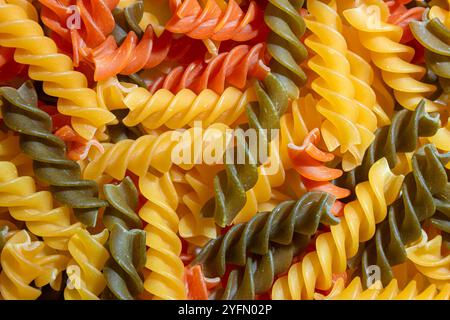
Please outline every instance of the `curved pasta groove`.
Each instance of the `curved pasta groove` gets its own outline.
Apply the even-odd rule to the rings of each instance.
[[[330,152],[338,148],[343,157],[342,164],[344,171],[349,171],[360,164],[366,150],[375,137],[373,133],[377,127],[376,115],[372,110],[375,104],[374,95],[366,83],[355,77],[351,73],[351,60],[353,65],[359,62],[354,54],[349,54],[345,38],[342,34],[342,23],[336,11],[331,7],[317,0],[311,0],[307,2],[311,16],[305,19],[306,26],[313,34],[305,39],[305,45],[316,54],[308,60],[308,65],[318,76],[311,84],[312,88],[321,98],[316,107],[325,119],[321,126],[321,130],[324,141]],[[368,88],[372,97],[366,96]]]
[[[447,110],[450,102],[450,50],[448,44],[450,40],[450,12],[434,5],[430,11],[424,11],[424,21],[411,21],[410,28],[414,36],[425,48],[425,58],[428,69],[438,76],[440,88],[443,91],[437,100],[447,106]],[[450,123],[447,119],[447,125],[439,130],[437,134],[430,139],[438,148],[446,151],[450,151]]]
[[[58,111],[63,114],[71,116],[72,125],[76,132],[85,139],[89,140],[108,123],[115,119],[114,115],[105,109],[99,108],[94,91],[87,86],[87,78],[81,73],[73,70],[72,60],[66,55],[58,53],[58,49],[54,41],[44,35],[42,28],[38,23],[30,19],[24,10],[19,5],[8,3],[1,3],[0,8],[0,45],[4,47],[16,48],[14,59],[18,62],[29,66],[29,77],[35,80],[44,81],[44,93],[58,98]]]
[[[37,299],[41,293],[40,288],[48,284],[55,290],[59,289],[61,282],[61,273],[66,267],[68,260],[66,256],[57,253],[57,251],[46,246],[44,242],[33,239],[27,231],[21,230],[13,235],[5,244],[1,253],[1,264],[2,270],[0,276],[0,293],[3,299],[10,300],[19,300],[17,299],[32,300]],[[33,281],[35,286],[30,285]]]
[[[428,278],[433,280],[448,281],[450,280],[450,255],[442,255],[442,236],[437,236],[431,240],[427,241],[427,238],[424,233],[422,240],[406,249],[408,259],[414,264],[418,271]]]
[[[363,46],[370,51],[371,60],[380,69],[384,82],[393,90],[396,100],[404,107],[413,111],[420,101],[430,95],[436,90],[435,86],[420,81],[421,77],[426,73],[423,67],[412,64],[411,61],[414,55],[414,49],[400,43],[403,32],[402,28],[387,22],[389,10],[386,4],[381,1],[375,1],[368,5],[364,3],[355,8],[345,10],[343,14],[350,25],[359,31],[359,39]],[[427,111],[436,111],[441,108],[431,100],[425,100],[426,107]]]
[[[92,236],[88,231],[83,230],[72,236],[68,244],[68,249],[72,259],[69,263],[67,269],[74,271],[69,277],[67,286],[64,291],[64,298],[67,300],[96,300],[106,287],[106,281],[101,271],[105,265],[109,257],[109,253],[104,246],[108,238],[108,230],[104,229],[101,233]]]
[[[242,267],[246,267],[245,276],[240,276],[232,272],[224,296],[228,299],[254,299],[255,295],[267,291],[273,283],[274,276],[288,269],[295,255],[305,249],[310,239],[316,232],[320,223],[336,224],[340,221],[329,212],[335,199],[332,195],[322,192],[308,192],[297,201],[290,201],[282,202],[270,212],[259,213],[246,223],[237,224],[232,227],[223,235],[210,241],[205,245],[192,263],[202,265],[204,273],[207,277],[223,276],[228,264]],[[254,268],[253,263],[259,264],[259,268]],[[242,285],[237,283],[243,281]]]
[[[142,229],[142,223],[135,211],[138,204],[138,192],[131,179],[127,176],[120,184],[116,185],[110,184],[104,185],[104,194],[110,206],[105,209],[103,216],[103,223],[110,232],[109,243],[109,249],[111,257],[104,267],[103,271],[108,289],[102,293],[102,297],[124,300],[132,300],[137,296],[143,292],[143,282],[140,273],[146,262],[146,235]]]
[[[184,265],[180,258],[181,248],[181,242],[177,234],[179,226],[179,219],[176,211],[179,201],[176,191],[168,173],[166,173],[161,178],[148,174],[140,178],[139,183],[139,188],[141,192],[147,200],[143,207],[139,210],[139,215],[147,224],[144,230],[147,234],[146,241],[148,249],[147,252],[147,261],[145,267],[151,272],[145,277],[144,286],[145,290],[151,294],[155,299],[186,299],[186,289],[184,281]]]
[[[36,191],[36,184],[32,177],[26,176],[19,177],[16,166],[13,163],[0,161],[0,207],[4,207],[8,209],[12,217],[19,221],[25,221],[30,232],[44,239],[44,243],[50,247],[59,250],[67,250],[67,244],[71,236],[83,228],[80,222],[72,224],[70,220],[71,213],[69,207],[54,207],[52,195],[49,191]]]
[[[245,13],[234,0],[230,0],[223,9],[219,6],[216,0],[208,0],[203,8],[197,0],[186,0],[184,1],[172,1],[178,3],[170,20],[166,23],[165,27],[169,32],[184,34],[195,39],[210,39],[216,41],[220,41],[231,40],[241,42],[250,40],[256,37],[262,30],[262,12],[254,1],[251,1]]]
[[[214,189],[215,197],[209,200],[203,207],[201,212],[204,217],[214,217],[216,224],[223,227],[232,223],[238,214],[247,202],[246,192],[255,186],[258,180],[258,167],[267,161],[267,152],[263,154],[261,148],[265,148],[270,151],[270,143],[278,133],[273,131],[279,128],[279,119],[286,111],[288,104],[287,97],[283,86],[276,76],[269,74],[262,83],[256,82],[255,87],[258,103],[251,103],[247,107],[248,128],[256,131],[256,136],[253,145],[249,145],[245,138],[239,139],[235,149],[240,149],[240,152],[236,151],[231,154],[234,156],[244,151],[244,160],[239,163],[235,160],[243,160],[233,158],[232,161],[226,161],[225,169],[217,174],[214,179]],[[275,152],[269,152],[273,155]]]
[[[218,152],[212,160],[221,159],[227,145],[229,138],[226,132],[229,127],[223,124],[217,123],[210,126],[203,131],[198,127],[191,128],[183,132],[177,131],[166,131],[160,134],[152,134],[144,135],[135,140],[128,139],[122,140],[114,144],[110,143],[103,143],[104,153],[96,153],[93,157],[92,161],[88,163],[83,172],[84,178],[98,180],[104,173],[118,180],[122,180],[128,170],[140,177],[145,176],[148,171],[155,170],[162,173],[168,172],[174,163],[183,169],[187,170],[193,168],[195,164],[202,160],[203,153],[206,148],[210,148]]]
[[[402,188],[401,197],[391,205],[387,219],[377,226],[376,235],[367,245],[362,255],[362,263],[361,268],[362,278],[365,284],[370,277],[369,266],[376,265],[380,267],[380,274],[383,285],[387,285],[393,278],[392,266],[400,264],[407,260],[407,249],[410,245],[424,237],[423,232],[421,234],[421,222],[434,216],[440,210],[448,210],[449,185],[448,176],[444,166],[450,161],[450,153],[440,154],[433,145],[428,144],[418,150],[412,158],[412,171],[405,177]]]
[[[450,300],[450,284],[445,284],[442,288],[438,288],[433,284],[420,291],[415,280],[411,281],[400,290],[397,280],[393,279],[388,285],[383,288],[379,282],[372,287],[364,290],[360,278],[356,277],[346,287],[342,278],[339,279],[329,294],[325,297],[321,297],[318,299],[335,300]]]
[[[98,209],[106,205],[104,201],[97,198],[97,184],[93,181],[81,179],[81,169],[77,162],[67,159],[65,154],[66,148],[64,142],[59,138],[51,133],[52,125],[51,117],[37,107],[37,95],[31,82],[26,82],[18,89],[7,87],[0,87],[0,93],[3,103],[1,108],[5,125],[11,130],[20,134],[21,140],[20,145],[23,152],[33,160],[34,173],[40,180],[49,184],[55,199],[73,209],[76,216],[81,222],[89,226],[95,226],[97,222]]]
[[[223,52],[206,62],[200,60],[192,62],[187,67],[179,66],[173,69],[166,75],[151,85],[151,93],[159,89],[166,89],[176,93],[185,88],[190,89],[198,94],[203,90],[210,89],[219,94],[222,94],[227,86],[233,86],[239,89],[243,89],[246,86],[248,77],[253,77],[257,79],[262,80],[266,77],[270,70],[265,64],[265,47],[264,43],[259,43],[253,46],[245,45],[239,45],[227,52]]]
[[[274,74],[283,85],[287,95],[292,99],[298,98],[299,93],[299,89],[306,81],[306,75],[299,65],[307,56],[307,51],[300,39],[303,35],[305,31],[305,24],[303,19],[298,11],[303,5],[303,0],[296,1],[286,0],[269,0],[264,13],[264,21],[270,30],[267,42],[267,50],[272,58],[269,66]]]
[[[212,90],[208,89],[202,90],[198,95],[188,89],[183,89],[175,94],[165,89],[160,89],[152,94],[147,90],[143,88],[136,88],[131,90],[124,98],[123,103],[130,111],[123,121],[125,125],[130,126],[141,124],[147,130],[156,129],[165,126],[171,129],[183,128],[187,126],[192,127],[196,121],[201,122],[202,127],[207,127],[215,123],[223,123],[230,126],[240,120],[245,113],[245,109],[248,103],[256,100],[256,96],[252,87],[248,88],[243,92],[233,87],[228,87],[219,95]]]
[[[430,137],[435,135],[440,126],[439,115],[434,113],[427,113],[425,110],[425,104],[422,100],[414,111],[404,109],[395,113],[389,126],[385,126],[378,129],[375,133],[375,139],[367,150],[363,158],[361,165],[353,170],[346,173],[336,181],[337,185],[351,189],[353,189],[358,183],[366,180],[370,169],[375,162],[383,157],[387,159],[390,169],[394,168],[400,161],[401,154],[412,152],[417,148],[420,137]]]
[[[383,158],[376,162],[372,167],[369,173],[369,180],[361,183],[355,188],[356,199],[344,206],[344,215],[339,224],[334,226],[330,226],[330,232],[320,234],[315,241],[316,250],[307,254],[302,261],[292,265],[286,275],[277,279],[272,289],[272,299],[313,299],[315,289],[326,290],[332,287],[332,275],[344,272],[347,266],[347,259],[356,255],[361,242],[366,242],[374,236],[376,225],[385,219],[387,212],[387,206],[394,202],[398,195],[404,177],[394,175],[389,169],[387,160]]]

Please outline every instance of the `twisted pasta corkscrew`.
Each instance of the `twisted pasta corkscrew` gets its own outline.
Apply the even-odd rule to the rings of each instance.
[[[315,108],[324,116],[325,120],[321,125],[321,130],[323,138],[328,150],[332,151],[338,148],[343,157],[342,164],[344,171],[349,171],[360,164],[366,150],[373,140],[377,124],[376,114],[372,111],[375,103],[367,104],[367,99],[361,99],[362,91],[368,87],[351,75],[351,67],[350,60],[355,64],[355,56],[350,54],[347,48],[346,40],[342,34],[342,23],[338,14],[334,8],[316,0],[309,0],[307,3],[311,16],[305,19],[306,26],[313,34],[305,39],[305,45],[317,54],[308,61],[308,66],[319,76],[311,83],[312,89],[322,97]],[[360,102],[357,97],[365,103]]]
[[[223,41],[227,40],[240,41],[247,41],[257,36],[263,29],[260,23],[262,20],[262,12],[254,1],[251,1],[246,12],[242,10],[235,0],[230,0],[227,4],[226,8],[222,9],[218,4],[216,0],[208,0],[203,9],[197,0],[186,0],[181,3],[181,1],[172,1],[177,3],[175,11],[170,20],[166,23],[165,28],[171,32],[185,34],[190,37],[196,39],[210,39],[216,41]]]
[[[433,283],[421,291],[419,291],[418,285],[415,280],[410,281],[403,289],[400,289],[397,280],[393,279],[388,285],[383,288],[379,283],[365,290],[363,289],[360,277],[356,277],[346,287],[342,278],[339,279],[329,294],[321,299],[332,300],[450,300],[450,284],[446,284],[441,288],[438,289]]]
[[[223,235],[210,241],[205,245],[192,263],[197,264],[202,264],[204,273],[208,277],[223,276],[226,270],[226,265],[231,264],[239,266],[245,266],[247,257],[251,253],[262,256],[267,254],[272,245],[290,245],[293,241],[294,235],[296,245],[307,244],[310,238],[317,230],[319,223],[337,224],[338,220],[329,212],[335,199],[332,195],[322,192],[308,192],[297,201],[289,201],[283,202],[270,212],[259,213],[246,223],[237,224],[232,227]]]
[[[3,100],[2,111],[4,123],[9,129],[19,133],[21,139],[20,143],[23,152],[32,159],[35,175],[41,180],[49,184],[54,197],[60,202],[74,209],[74,213],[81,222],[89,226],[96,226],[98,209],[108,204],[97,198],[97,186],[94,181],[82,180],[79,164],[65,157],[65,145],[63,141],[51,133],[52,125],[50,116],[37,107],[37,95],[31,82],[26,82],[18,89],[7,87],[0,88],[0,94]]]
[[[224,153],[228,138],[226,132],[228,128],[225,124],[216,123],[208,127],[202,132],[201,128],[191,128],[183,132],[175,131],[166,131],[161,134],[150,134],[144,135],[135,140],[128,139],[122,140],[114,144],[108,143],[103,144],[105,152],[93,155],[93,159],[85,168],[83,174],[85,179],[98,179],[105,173],[118,180],[122,180],[125,176],[127,170],[141,177],[151,170],[155,170],[164,173],[168,172],[174,162],[180,167],[187,170],[192,168],[201,159],[203,151],[209,147],[219,151],[221,148]]]
[[[181,248],[181,242],[177,234],[179,221],[176,210],[179,201],[176,191],[168,173],[166,173],[161,178],[148,174],[140,178],[139,183],[139,188],[144,197],[148,200],[140,210],[139,215],[147,224],[145,228],[147,235],[146,240],[148,249],[146,267],[151,272],[145,277],[144,286],[145,290],[158,299],[186,299],[186,289],[184,281],[184,265],[180,258]]]
[[[267,42],[267,52],[271,55],[272,59],[269,65],[272,71],[282,83],[290,98],[297,98],[299,94],[299,90],[297,86],[301,87],[306,81],[306,75],[299,65],[307,56],[307,51],[300,40],[305,31],[305,24],[301,16],[298,11],[303,5],[303,0],[296,1],[284,0],[269,0],[266,8],[264,12],[264,20],[270,30]]]
[[[29,77],[35,80],[44,81],[44,90],[48,95],[58,97],[58,111],[63,114],[71,116],[72,125],[76,132],[89,141],[96,132],[110,122],[114,120],[114,116],[107,110],[100,108],[97,103],[95,92],[88,87],[86,77],[81,73],[73,70],[72,60],[67,56],[58,52],[56,44],[49,38],[44,36],[43,30],[39,24],[29,18],[24,10],[16,4],[6,3],[2,0],[0,4],[0,45],[5,47],[16,48],[14,58],[18,62],[29,66]]]
[[[28,229],[35,235],[43,238],[45,244],[52,248],[60,250],[67,250],[67,244],[72,235],[82,229],[81,223],[71,223],[70,218],[71,213],[69,207],[54,207],[52,195],[49,191],[36,191],[36,184],[32,177],[27,176],[19,177],[17,171],[16,166],[11,162],[2,161],[0,164],[0,207],[8,208],[10,213],[13,218],[19,221],[25,221]]]
[[[151,86],[151,91],[154,92],[158,89],[166,89],[174,92],[178,92],[184,88],[188,88],[198,94],[205,89],[210,89],[221,95],[226,87],[230,85],[242,90],[246,85],[248,77],[254,77],[261,80],[265,78],[270,69],[265,65],[264,60],[265,45],[262,42],[253,46],[245,45],[239,45],[228,51],[219,54],[207,62],[199,61],[195,61],[185,67],[181,66],[177,67],[172,70],[155,84]]]
[[[227,87],[220,96],[212,90],[208,89],[202,90],[198,95],[188,89],[183,89],[175,94],[165,89],[158,90],[152,94],[147,90],[143,88],[137,88],[133,89],[124,98],[123,102],[130,111],[123,121],[128,126],[132,126],[140,124],[148,130],[156,129],[165,126],[171,129],[176,129],[194,125],[194,121],[201,121],[202,127],[207,127],[216,122],[223,123],[230,126],[240,119],[245,112],[246,105],[257,99],[252,86],[243,92],[233,87]]]
[[[309,133],[300,147],[292,144],[288,145],[288,152],[294,168],[300,175],[302,179],[302,182],[307,190],[314,191],[312,190],[327,192],[333,195],[338,199],[346,198],[351,193],[349,189],[341,188],[331,183],[330,181],[339,177],[343,174],[342,170],[330,168],[324,165],[324,163],[334,160],[334,154],[321,151],[317,146],[320,141],[320,134],[319,129],[316,128]],[[344,204],[337,200],[336,199],[332,209],[333,214],[340,215]]]
[[[450,40],[450,18],[450,12],[439,8],[434,7],[430,10],[426,10],[423,15],[423,21],[412,21],[409,25],[414,36],[425,48],[425,55],[427,67],[439,77],[439,84],[442,92],[438,99],[442,103],[448,106],[450,102],[450,50],[449,46]],[[440,128],[437,134],[430,139],[438,148],[448,151],[450,151],[450,121],[445,128]],[[438,15],[439,11],[443,15]]]
[[[142,223],[135,211],[138,203],[138,192],[131,179],[127,176],[120,184],[116,185],[109,184],[104,186],[104,194],[110,206],[104,210],[103,223],[110,232],[109,243],[109,249],[111,257],[104,267],[103,272],[107,286],[107,290],[102,294],[107,298],[114,298],[124,300],[132,300],[143,291],[143,282],[140,273],[145,264],[146,259],[145,234],[143,230],[138,229],[142,227]]]
[[[101,233],[92,236],[88,231],[83,230],[74,235],[69,241],[68,248],[72,258],[67,267],[68,270],[77,271],[69,275],[68,284],[64,291],[64,298],[67,300],[97,300],[99,295],[102,293],[106,286],[106,280],[101,272],[110,255],[104,246],[108,238],[108,230],[104,229]]]
[[[359,31],[359,38],[363,46],[370,51],[372,61],[381,71],[383,79],[388,86],[393,89],[394,94],[400,105],[410,110],[414,110],[418,103],[423,99],[431,94],[436,90],[435,86],[420,81],[420,78],[426,73],[423,67],[412,64],[411,61],[414,55],[414,49],[399,43],[403,33],[402,27],[387,23],[389,10],[386,4],[381,0],[378,1],[372,1],[370,5],[363,3],[355,8],[345,10],[343,14],[350,25]],[[435,111],[439,109],[439,106],[430,100],[425,100],[426,107],[427,111]]]
[[[428,241],[428,239],[425,232],[423,232],[422,240],[406,249],[408,260],[412,262],[417,270],[431,281],[436,281],[446,283],[450,280],[450,256],[444,249],[444,255],[442,248],[442,236],[437,236],[433,239]]]
[[[57,251],[48,247],[41,241],[33,239],[27,231],[21,230],[12,236],[5,244],[1,253],[1,264],[2,270],[0,276],[0,293],[3,299],[12,300],[23,299],[28,300],[37,299],[41,293],[40,288],[48,284],[54,289],[58,289],[61,283],[61,273],[66,268],[68,257],[57,253]],[[36,287],[29,285],[34,281]]]
[[[367,244],[362,256],[361,270],[363,283],[368,283],[370,265],[376,265],[380,267],[382,284],[387,285],[393,278],[392,267],[406,261],[406,247],[421,238],[421,222],[433,216],[441,203],[448,211],[449,205],[438,198],[449,199],[450,184],[444,167],[450,160],[450,153],[440,154],[433,145],[428,144],[417,151],[412,159],[412,171],[405,177],[402,187],[401,197],[394,202],[389,209],[388,218],[378,226],[375,237]]]
[[[369,170],[376,161],[385,156],[390,168],[394,168],[398,162],[398,157],[400,153],[413,152],[417,147],[419,137],[428,137],[432,136],[436,133],[440,126],[439,115],[435,114],[430,114],[425,111],[425,104],[422,100],[414,111],[406,110],[406,109],[396,112],[390,125],[378,129],[375,133],[375,139],[367,150],[360,166],[351,171],[346,173],[336,181],[337,185],[351,189],[353,189],[358,183],[367,179]]]
[[[262,153],[258,151],[258,155],[251,154],[251,148],[245,140],[239,147],[245,152],[244,164],[238,164],[237,161],[227,162],[225,166],[225,170],[220,172],[214,179],[214,189],[215,197],[209,200],[202,209],[202,215],[206,217],[213,217],[218,225],[223,227],[231,223],[238,213],[245,205],[247,199],[246,192],[252,188],[257,182],[258,176],[257,172],[258,164],[266,161],[258,156]],[[286,110],[288,102],[283,85],[276,76],[269,74],[265,79],[262,84],[258,82],[255,85],[255,90],[259,103],[252,103],[247,106],[247,116],[249,123],[249,127],[257,131],[258,146],[262,147],[269,148],[269,143],[274,137],[272,130],[279,128],[279,120]],[[237,151],[232,154],[236,155]]]
[[[361,183],[355,189],[357,199],[347,204],[344,208],[344,215],[339,224],[330,226],[330,232],[320,234],[316,240],[316,250],[307,254],[301,262],[296,263],[290,267],[288,274],[277,279],[272,289],[272,299],[299,299],[304,298],[313,299],[315,288],[326,290],[332,286],[332,275],[344,272],[347,266],[347,259],[356,255],[361,242],[365,242],[371,239],[375,232],[376,224],[384,220],[387,214],[387,206],[394,202],[398,195],[404,176],[396,176],[390,170],[386,158],[384,158],[377,161],[371,168],[369,172],[369,180]]]

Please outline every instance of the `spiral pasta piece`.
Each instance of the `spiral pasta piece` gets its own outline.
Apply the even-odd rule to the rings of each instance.
[[[411,61],[414,55],[414,49],[399,43],[403,33],[402,28],[387,22],[389,11],[387,6],[382,0],[378,1],[373,1],[369,4],[363,3],[357,7],[345,10],[343,14],[350,25],[359,31],[359,39],[364,47],[370,51],[371,60],[381,71],[382,77],[385,83],[393,90],[396,100],[404,107],[413,111],[420,101],[430,95],[436,90],[435,86],[420,81],[420,79],[425,73],[425,68],[412,64]],[[425,99],[425,102],[427,111],[436,111],[440,109],[433,101]]]
[[[144,135],[135,140],[126,139],[114,144],[110,143],[104,143],[103,145],[105,152],[93,154],[93,160],[87,164],[83,172],[84,178],[98,180],[104,173],[118,180],[122,180],[128,170],[140,177],[144,176],[149,171],[154,170],[164,173],[169,171],[174,162],[180,167],[186,170],[190,169],[201,160],[203,152],[207,148],[211,148],[215,150],[224,152],[229,138],[226,133],[228,127],[223,124],[217,123],[210,126],[203,131],[198,127],[191,128],[183,132],[175,131],[166,131],[160,134],[152,134]],[[222,155],[217,153],[216,158]]]
[[[356,277],[346,287],[342,278],[339,279],[329,294],[325,297],[321,297],[320,299],[333,300],[450,300],[450,284],[447,284],[443,287],[439,289],[433,284],[420,291],[419,290],[417,282],[414,280],[410,281],[403,289],[400,289],[397,280],[393,279],[384,289],[380,283],[375,284],[371,287],[365,290],[363,289],[360,278]]]
[[[234,0],[230,0],[224,9],[219,6],[216,0],[208,0],[203,8],[197,0],[178,1],[179,2],[170,20],[166,23],[165,27],[169,32],[185,34],[190,37],[196,39],[210,39],[216,41],[232,40],[241,42],[250,40],[256,37],[262,30],[260,23],[262,22],[262,12],[254,1],[250,2],[247,10],[245,13]]]
[[[99,295],[102,293],[106,286],[106,280],[101,272],[110,255],[104,246],[109,236],[108,230],[104,229],[102,232],[92,236],[88,231],[83,230],[74,235],[69,241],[68,248],[72,258],[68,265],[68,270],[75,271],[69,277],[67,286],[64,291],[64,298],[67,300],[97,300]]]
[[[110,260],[106,264],[103,271],[107,286],[107,290],[103,293],[103,297],[124,300],[133,300],[135,297],[143,292],[143,282],[140,273],[145,264],[146,258],[146,248],[145,243],[146,236],[143,230],[137,229],[142,227],[142,223],[135,212],[138,202],[138,193],[131,179],[127,177],[120,184],[116,185],[109,184],[104,186],[104,191],[105,197],[110,205],[104,212],[103,221],[106,227],[110,231],[109,244],[109,249],[111,256]]]
[[[308,61],[308,65],[318,76],[311,84],[313,90],[322,97],[315,108],[327,119],[321,125],[322,136],[329,151],[333,151],[340,146],[340,152],[343,156],[342,166],[345,171],[349,171],[361,163],[365,151],[373,140],[377,124],[376,114],[372,111],[375,104],[373,92],[368,88],[367,84],[352,75],[350,61],[354,64],[359,62],[357,56],[348,52],[346,41],[342,33],[342,23],[335,9],[317,0],[311,0],[307,2],[311,17],[305,19],[306,26],[313,33],[305,41],[306,46],[317,54]]]
[[[327,192],[333,195],[338,199],[346,198],[351,193],[349,189],[341,188],[331,183],[330,181],[339,177],[343,174],[342,170],[330,168],[324,165],[325,162],[333,161],[334,155],[331,153],[324,152],[317,147],[317,145],[320,141],[320,131],[316,128],[309,133],[300,147],[292,144],[288,146],[288,152],[295,169],[300,175],[302,179],[302,182],[307,190],[314,191],[312,190]],[[340,201],[336,200],[332,209],[333,214],[340,215],[344,205]]]
[[[431,240],[428,241],[425,232],[422,240],[406,249],[408,259],[414,264],[418,271],[428,278],[430,279],[448,282],[450,278],[450,254],[442,255],[442,236],[437,236]]]
[[[366,180],[370,169],[375,162],[383,157],[385,157],[391,169],[395,167],[399,162],[399,157],[401,153],[413,152],[418,147],[418,141],[420,137],[431,137],[436,133],[440,126],[439,115],[425,112],[425,103],[421,102],[414,111],[406,110],[406,109],[396,112],[390,125],[378,129],[375,133],[375,139],[367,150],[360,166],[351,171],[347,172],[335,182],[337,185],[352,189],[360,182]]]
[[[204,217],[214,217],[216,224],[223,227],[230,224],[245,205],[247,201],[246,192],[252,188],[257,183],[258,177],[257,171],[259,164],[264,163],[266,159],[262,159],[261,154],[261,150],[256,150],[258,154],[254,154],[251,150],[252,146],[248,145],[247,141],[241,141],[237,147],[241,148],[245,153],[244,163],[239,163],[236,161],[227,162],[225,166],[225,170],[218,173],[214,179],[214,189],[215,197],[209,200],[203,207],[201,212]],[[269,74],[262,83],[256,82],[255,89],[259,103],[252,103],[247,106],[247,116],[250,128],[257,131],[257,137],[256,146],[269,148],[269,143],[274,137],[272,130],[279,128],[279,120],[286,110],[288,103],[283,86],[276,76]],[[233,155],[238,154],[235,151]]]
[[[165,126],[171,129],[175,129],[182,128],[186,126],[193,126],[196,121],[201,122],[202,127],[207,127],[215,123],[223,123],[230,126],[240,119],[245,113],[245,109],[248,103],[257,100],[252,86],[243,92],[233,87],[227,87],[220,96],[212,90],[208,89],[202,90],[198,95],[188,89],[183,89],[175,94],[165,89],[161,89],[152,94],[147,90],[143,88],[136,88],[131,90],[124,98],[123,103],[130,111],[123,121],[126,126],[134,126],[140,123],[147,130],[155,129]]]
[[[72,61],[69,57],[58,52],[56,44],[49,38],[44,36],[43,30],[38,23],[30,19],[25,11],[19,5],[1,2],[0,7],[0,45],[4,47],[16,48],[14,59],[18,62],[29,66],[29,75],[31,79],[44,81],[44,90],[47,94],[58,98],[58,111],[63,114],[71,116],[72,125],[76,132],[89,141],[96,132],[110,122],[114,120],[114,116],[108,111],[98,107],[95,92],[87,87],[86,77],[81,73],[73,70]]]
[[[450,50],[448,44],[450,40],[450,12],[435,6],[424,12],[424,21],[411,21],[410,26],[413,35],[425,48],[425,57],[427,66],[432,72],[438,76],[439,80],[439,84],[442,92],[438,99],[442,103],[447,106],[447,114],[450,101]],[[439,130],[437,134],[430,139],[438,148],[446,151],[450,151],[450,123],[447,119],[447,125]]]
[[[264,13],[264,20],[270,30],[267,42],[267,52],[271,55],[272,59],[269,66],[274,74],[282,83],[288,95],[292,99],[297,98],[299,94],[299,90],[297,86],[301,87],[306,81],[306,75],[299,65],[307,56],[307,51],[300,39],[306,30],[304,21],[298,11],[302,6],[304,1],[276,0],[269,0]]]
[[[436,212],[440,203],[445,203],[449,196],[450,185],[446,171],[444,167],[450,159],[450,153],[440,154],[433,145],[428,144],[418,150],[412,158],[412,171],[405,177],[402,188],[401,197],[389,207],[388,219],[377,226],[376,236],[367,244],[362,256],[362,264],[361,269],[362,279],[365,284],[370,277],[369,265],[376,265],[380,267],[380,274],[383,285],[387,285],[393,278],[392,266],[405,262],[407,258],[406,248],[413,243],[421,239],[422,235],[421,228],[421,222],[433,216]]]
[[[259,213],[246,223],[237,224],[232,227],[223,235],[208,242],[194,260],[192,264],[202,264],[204,273],[208,277],[223,276],[226,270],[226,265],[231,264],[239,266],[244,266],[247,260],[247,256],[252,253],[261,256],[267,254],[271,245],[290,245],[294,237],[296,244],[302,243],[307,244],[309,239],[317,230],[319,223],[337,224],[338,220],[329,213],[334,200],[332,195],[322,192],[308,192],[297,201],[290,201],[282,202],[270,212]]]
[[[31,300],[37,299],[41,293],[40,288],[48,284],[55,289],[59,289],[61,282],[61,273],[66,267],[68,260],[66,256],[57,253],[57,251],[48,247],[41,241],[33,239],[27,231],[21,230],[12,236],[5,244],[0,256],[2,270],[0,276],[0,293],[3,299],[12,300],[16,300],[20,299]],[[29,285],[34,281],[35,287]]]
[[[71,236],[83,228],[80,222],[72,224],[70,220],[71,213],[69,207],[54,207],[52,195],[49,191],[36,191],[36,185],[32,177],[26,176],[19,177],[16,166],[13,163],[1,161],[0,164],[0,207],[8,208],[10,213],[13,218],[19,221],[25,221],[30,232],[44,239],[44,243],[50,247],[59,250],[67,250],[67,244]]]
[[[361,183],[355,189],[357,199],[347,204],[344,209],[344,215],[339,224],[334,226],[330,226],[330,232],[320,234],[316,240],[316,250],[307,254],[302,261],[291,266],[287,275],[277,279],[272,289],[272,299],[299,299],[304,298],[313,299],[315,289],[328,290],[332,285],[332,274],[345,272],[347,264],[347,259],[356,255],[361,241],[365,242],[371,239],[375,232],[376,224],[384,220],[387,214],[387,206],[394,202],[398,195],[404,176],[396,176],[389,170],[388,161],[384,158],[375,162],[369,173],[369,180]]]
[[[98,187],[94,181],[82,180],[80,167],[76,162],[66,159],[65,152],[65,145],[62,140],[51,133],[52,123],[50,116],[37,107],[37,97],[34,88],[30,82],[26,82],[18,89],[7,87],[0,88],[0,94],[3,99],[2,112],[5,125],[10,129],[21,134],[21,147],[24,153],[32,159],[35,175],[41,180],[49,184],[56,200],[74,209],[74,213],[81,222],[89,226],[96,226],[98,209],[107,204],[96,197]]]
[[[141,219],[147,223],[145,230],[147,235],[146,240],[148,249],[146,267],[151,272],[145,277],[144,286],[145,290],[157,299],[186,299],[186,289],[184,281],[184,265],[180,258],[181,248],[181,242],[177,235],[179,222],[176,210],[179,201],[176,191],[168,173],[166,173],[161,178],[148,174],[140,178],[139,183],[139,188],[141,192],[147,200],[139,212]]]
[[[176,93],[185,88],[190,89],[198,94],[205,89],[210,89],[219,94],[222,94],[227,86],[233,86],[239,89],[243,89],[246,86],[248,77],[254,77],[261,80],[265,78],[270,70],[265,64],[264,60],[265,46],[262,42],[252,46],[246,45],[239,45],[227,52],[220,53],[207,62],[199,61],[192,62],[186,67],[180,66],[173,69],[166,75],[151,86],[151,91],[154,92],[158,89],[166,89]]]

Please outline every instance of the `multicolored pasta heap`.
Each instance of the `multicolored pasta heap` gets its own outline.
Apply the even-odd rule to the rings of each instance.
[[[4,0],[0,0],[0,299],[138,300],[154,299],[191,300],[238,299],[450,299],[450,0]]]

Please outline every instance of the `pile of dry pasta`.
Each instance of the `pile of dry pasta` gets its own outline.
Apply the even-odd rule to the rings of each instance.
[[[0,298],[5,299],[212,299],[450,299],[450,0],[0,0]]]

